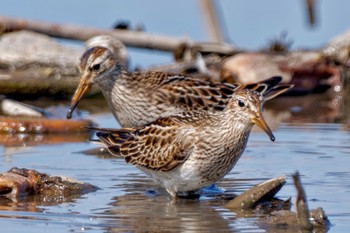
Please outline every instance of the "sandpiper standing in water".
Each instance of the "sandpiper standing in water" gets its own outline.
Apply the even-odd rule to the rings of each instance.
[[[265,98],[262,93],[239,86],[230,97],[224,109],[220,111],[204,110],[196,110],[180,113],[169,117],[161,118],[144,126],[135,128],[111,129],[98,129],[97,135],[106,146],[111,153],[125,158],[126,162],[135,166],[150,176],[155,182],[163,187],[174,197],[180,193],[195,191],[218,181],[231,171],[242,154],[246,146],[252,128],[255,123],[266,132],[272,141],[276,139],[263,118],[263,106]]]

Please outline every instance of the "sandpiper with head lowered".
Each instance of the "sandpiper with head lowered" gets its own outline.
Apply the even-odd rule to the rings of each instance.
[[[71,105],[66,118],[71,118],[74,110],[83,96],[95,82],[98,85],[105,97],[111,111],[122,127],[136,127],[144,125],[154,121],[160,118],[187,111],[202,109],[207,110],[223,110],[226,106],[238,86],[231,84],[225,84],[207,81],[177,74],[171,74],[162,72],[150,71],[130,73],[121,65],[111,51],[104,47],[96,46],[87,50],[81,58],[79,67],[81,74],[80,82],[72,99]],[[251,88],[266,95],[265,100],[270,99],[289,89],[291,85],[276,85],[281,81],[281,77],[274,77],[261,83],[249,85],[246,88]],[[267,93],[265,89],[269,90]]]

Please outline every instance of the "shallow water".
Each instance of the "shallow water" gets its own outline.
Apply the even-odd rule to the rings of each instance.
[[[134,232],[141,231],[158,232],[168,231],[181,232],[212,231],[229,232],[265,232],[259,221],[263,214],[233,212],[223,207],[226,202],[223,198],[204,196],[199,200],[181,200],[175,203],[165,192],[139,171],[121,159],[81,153],[85,150],[95,148],[93,144],[87,142],[89,135],[69,135],[31,136],[19,143],[0,135],[3,143],[0,147],[0,172],[6,171],[14,166],[34,169],[54,175],[70,176],[95,185],[101,189],[96,192],[87,194],[68,202],[52,204],[19,200],[0,200],[0,224],[2,232]],[[349,102],[338,96],[311,96],[283,99],[268,105],[265,112],[276,137],[276,142],[271,142],[265,134],[259,131],[253,131],[244,154],[230,174],[217,184],[225,190],[224,196],[239,194],[250,187],[264,180],[283,175],[287,176],[287,183],[277,196],[283,199],[291,197],[294,203],[295,191],[290,175],[299,169],[308,199],[310,208],[323,207],[333,225],[329,232],[347,232],[350,228],[350,135]],[[90,1],[37,1],[3,4],[0,10],[1,14],[35,19],[102,27],[108,27],[119,19],[130,20],[133,25],[140,22],[145,25],[148,32],[165,34],[205,41],[206,29],[196,1],[182,1],[170,2],[158,1],[138,7],[139,1],[106,1],[102,4]],[[283,31],[287,31],[290,38],[295,42],[293,47],[319,47],[348,28],[348,4],[340,1],[323,1],[320,5],[318,15],[321,22],[315,30],[310,31],[304,24],[303,8],[293,1],[282,2],[270,0],[247,5],[245,1],[222,1],[221,5],[231,39],[240,47],[252,49],[264,46],[270,38],[276,37]],[[159,53],[145,53],[135,49],[130,49],[131,64],[145,66],[168,63],[173,59],[169,54]],[[79,106],[96,113],[87,116],[103,127],[119,127],[107,111],[96,115],[97,110],[88,106],[93,101],[83,100]],[[16,138],[25,139],[26,135],[17,135]],[[42,106],[40,100],[33,105]]]
[[[253,131],[244,154],[230,174],[217,184],[225,193],[216,197],[212,195],[204,195],[198,200],[172,200],[165,191],[153,184],[151,180],[138,170],[121,159],[107,156],[99,156],[82,152],[96,147],[87,141],[88,136],[80,141],[69,142],[68,134],[66,143],[44,144],[40,141],[37,145],[19,146],[1,146],[1,156],[0,171],[5,171],[15,166],[33,169],[53,175],[69,176],[95,185],[102,189],[64,203],[44,203],[20,200],[14,201],[0,199],[0,224],[5,232],[36,232],[40,231],[55,232],[91,232],[114,231],[118,232],[155,231],[194,232],[198,231],[265,232],[259,221],[265,214],[233,212],[224,208],[225,198],[233,194],[239,194],[250,187],[264,180],[283,175],[287,176],[287,183],[277,196],[282,199],[292,198],[293,203],[295,199],[295,190],[290,175],[297,170],[301,173],[301,177],[308,199],[310,208],[323,207],[333,225],[329,232],[344,232],[350,228],[350,144],[349,118],[343,117],[348,108],[344,108],[346,101],[339,97],[329,98],[313,97],[282,98],[267,104],[265,113],[276,137],[276,142],[271,142],[264,132]],[[102,127],[118,127],[111,114],[109,112],[87,115]],[[306,114],[311,108],[301,106],[318,102],[317,112]],[[329,108],[335,112],[331,117]],[[88,106],[89,100],[82,100]],[[324,106],[329,110],[324,112]]]

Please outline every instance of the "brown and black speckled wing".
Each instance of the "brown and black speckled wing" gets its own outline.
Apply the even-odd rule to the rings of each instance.
[[[272,99],[281,94],[287,91],[294,86],[292,84],[288,84],[280,85],[278,84],[282,81],[282,77],[278,76],[274,76],[261,82],[246,85],[245,88],[254,90],[260,93],[265,97],[265,101]]]
[[[234,92],[238,86],[236,85],[229,84],[213,83],[202,80],[187,80],[185,79],[181,81],[176,80],[169,83],[165,83],[159,90],[159,92],[166,96],[166,97],[176,105],[182,106],[183,108],[191,110],[201,109],[208,110],[223,110],[226,106]]]
[[[217,83],[185,76],[160,72],[147,72],[143,73],[133,73],[134,80],[137,80],[138,85],[149,89],[151,98],[158,100],[159,103],[167,102],[172,105],[178,106],[184,110],[209,109],[214,109],[221,110],[225,108],[231,97],[238,85]]]
[[[243,88],[255,90],[264,96],[266,101],[272,99],[293,87],[293,85],[287,84],[283,85],[279,85],[283,78],[279,76],[275,76],[260,82],[252,84],[243,85],[224,83],[216,83],[183,77],[181,79],[175,77],[161,84],[163,85],[158,89],[158,92],[163,94],[166,98],[171,100],[176,104],[182,105],[184,108],[188,108],[189,110],[198,109],[206,109],[222,110],[225,108],[231,97],[237,90]]]
[[[162,118],[155,122],[140,129],[132,131],[122,129],[119,131],[114,129],[112,133],[98,132],[96,134],[107,147],[111,153],[125,158],[126,162],[153,170],[168,171],[174,168],[178,165],[186,160],[192,151],[192,142],[183,138],[183,137],[178,136],[178,125],[168,118]]]
[[[255,90],[265,96],[265,100],[271,99],[277,96],[291,88],[291,85],[278,85],[282,79],[280,76],[275,76],[261,82],[247,85],[239,85],[224,83],[216,83],[184,76],[159,72],[146,72],[141,75],[137,72],[133,78],[138,79],[138,83],[143,86],[149,86],[152,91],[151,95],[161,103],[167,101],[172,105],[176,105],[185,110],[195,110],[200,109],[209,110],[223,110],[236,90],[242,88],[246,88]]]

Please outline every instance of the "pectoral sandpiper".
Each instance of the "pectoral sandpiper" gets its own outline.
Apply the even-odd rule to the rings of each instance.
[[[165,117],[183,112],[201,109],[206,110],[217,110],[221,111],[225,108],[238,86],[238,85],[217,83],[184,76],[177,74],[171,74],[160,72],[136,72],[130,73],[120,64],[110,50],[104,47],[95,46],[87,50],[81,58],[79,69],[81,73],[80,83],[72,99],[72,102],[66,118],[71,118],[74,110],[83,96],[89,89],[93,83],[97,83],[108,103],[110,109],[115,117],[123,127],[138,127],[154,121],[161,117]],[[249,85],[247,87],[262,93],[266,100],[270,99],[289,89],[291,85],[276,85],[281,81],[281,77],[274,77],[261,83]]]
[[[155,182],[165,188],[173,197],[182,192],[191,192],[214,183],[229,173],[241,156],[246,146],[252,128],[255,123],[266,132],[272,141],[276,140],[263,117],[263,104],[265,100],[263,94],[268,92],[273,86],[260,92],[245,88],[245,86],[237,86],[234,92],[230,91],[226,106],[220,111],[202,109],[179,113],[169,117],[161,118],[144,126],[135,128],[111,129],[98,129],[97,135],[106,146],[111,153],[125,158],[126,162],[132,164],[153,178]],[[208,91],[207,96],[221,96],[221,94],[213,95]],[[219,88],[209,89],[213,86],[208,86],[209,90],[221,90]],[[205,99],[210,103],[210,99]]]

